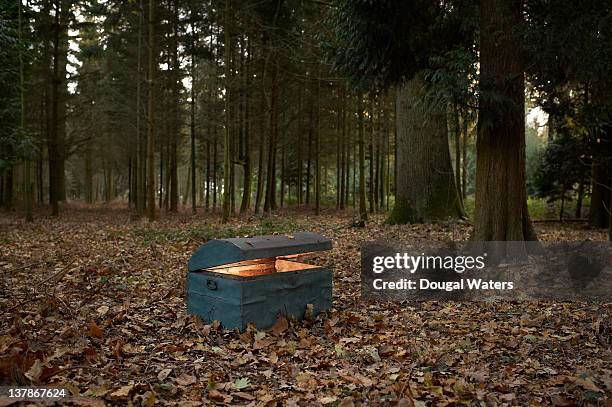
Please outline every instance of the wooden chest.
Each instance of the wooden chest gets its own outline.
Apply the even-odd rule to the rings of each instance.
[[[304,232],[289,236],[278,235],[211,240],[200,247],[189,260],[187,282],[187,313],[198,315],[206,322],[217,320],[226,328],[244,330],[249,323],[255,324],[258,329],[265,329],[272,326],[280,314],[299,319],[303,318],[308,304],[312,304],[313,316],[332,307],[332,275],[329,269],[299,261],[314,255],[318,251],[331,249],[331,241],[317,234]]]

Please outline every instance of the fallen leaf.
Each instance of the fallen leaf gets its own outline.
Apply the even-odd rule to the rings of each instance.
[[[249,379],[247,378],[239,378],[241,379],[236,379],[234,383],[234,387],[238,390],[241,390],[250,386]]]
[[[275,335],[279,335],[288,329],[289,325],[286,317],[281,315],[277,320],[271,329],[271,332]]]
[[[181,386],[188,386],[194,384],[197,380],[195,376],[189,375],[185,373],[184,373],[175,379],[177,384]]]
[[[92,321],[89,325],[89,327],[88,332],[91,337],[93,337],[101,339],[103,338],[103,330],[94,322],[96,321]]]
[[[113,397],[119,398],[128,397],[134,386],[132,385],[126,385],[116,390],[110,394]]]
[[[103,305],[98,308],[97,307],[96,313],[97,311],[98,315],[103,316],[107,314],[110,308],[106,305]]]
[[[43,370],[43,366],[41,361],[37,358],[25,374],[25,376],[33,382],[36,383],[39,381],[41,375]]]
[[[169,375],[171,373],[172,369],[168,368],[164,369],[162,369],[158,374],[157,376],[160,381],[164,381]]]
[[[246,400],[250,401],[255,400],[255,397],[252,395],[248,393],[242,392],[233,392],[232,395],[233,396]]]

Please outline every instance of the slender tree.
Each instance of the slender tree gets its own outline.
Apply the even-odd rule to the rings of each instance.
[[[19,124],[21,135],[25,137],[26,117],[25,90],[25,79],[23,53],[24,47],[22,16],[22,1],[18,0],[18,25],[19,53],[19,89],[20,97],[20,126]],[[32,205],[32,194],[31,171],[31,161],[29,156],[29,152],[26,152],[26,156],[24,160],[24,183],[25,219],[26,222],[33,222]]]
[[[364,118],[363,95],[358,93],[357,98],[358,133],[359,157],[359,212],[361,221],[367,221],[366,193],[365,170],[365,151],[364,128]]]
[[[224,172],[223,195],[223,214],[222,219],[224,223],[228,221],[230,216],[231,202],[231,166],[233,165],[231,161],[231,146],[232,142],[231,138],[232,132],[231,89],[231,71],[230,67],[231,53],[231,35],[230,31],[231,17],[231,0],[225,0],[224,19],[224,50],[225,98],[225,125],[224,148]]]
[[[155,131],[154,127],[155,123],[154,117],[155,113],[155,75],[156,55],[155,32],[155,10],[156,2],[153,0],[149,0],[148,21],[148,78],[147,123],[147,196],[147,216],[150,221],[154,221],[156,216],[155,191],[156,182],[155,177]]]

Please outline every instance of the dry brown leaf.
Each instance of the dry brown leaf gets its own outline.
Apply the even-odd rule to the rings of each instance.
[[[183,373],[175,379],[176,383],[181,386],[188,386],[194,384],[197,380],[195,376],[186,374],[187,373]]]
[[[121,387],[110,394],[112,397],[121,398],[128,397],[131,391],[133,390],[134,386],[134,385],[129,384],[131,385],[126,385]]]
[[[102,339],[103,337],[103,330],[94,322],[96,321],[91,321],[88,327],[88,332],[91,337],[96,337],[94,338]]]
[[[288,322],[286,317],[281,315],[281,317],[280,315],[271,329],[271,332],[275,335],[279,335],[287,330],[289,326]]]
[[[163,369],[158,373],[157,378],[161,381],[163,381],[168,377],[172,370],[171,368],[165,368],[167,369]]]

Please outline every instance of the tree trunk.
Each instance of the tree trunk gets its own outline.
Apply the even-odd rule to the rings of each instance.
[[[91,143],[88,142],[85,148],[85,197],[86,203],[91,204],[93,203],[93,171],[92,154],[92,150]]]
[[[169,177],[164,172],[164,147],[160,144],[159,165],[159,188],[158,193],[159,195],[158,200],[158,204],[160,211],[163,207],[164,187],[164,174],[166,176],[166,180],[169,180]],[[170,148],[167,143],[165,149],[167,153]],[[166,204],[167,202],[168,194],[166,193]],[[166,187],[166,192],[170,189]]]
[[[608,226],[609,224],[608,235],[609,241],[612,241],[612,194],[610,194],[610,198],[608,208],[610,208],[610,210],[608,212]],[[612,187],[612,177],[610,180],[610,184]]]
[[[190,94],[191,98],[190,103],[190,164],[192,169],[191,178],[191,187],[192,213],[197,214],[196,189],[196,145],[195,140],[196,138],[195,133],[196,99],[195,85],[196,87],[196,78],[195,74],[196,70],[195,59],[195,55],[192,54],[191,59],[191,81],[192,79]],[[177,8],[176,15],[177,23],[178,25],[178,6]],[[192,31],[196,31],[192,21]],[[195,44],[192,44],[192,49],[195,49]]]
[[[366,194],[365,169],[365,151],[364,128],[364,118],[363,95],[358,94],[358,101],[357,105],[358,111],[357,113],[358,117],[358,129],[359,161],[359,212],[361,221],[367,221]]]
[[[351,119],[353,116],[351,108],[350,99],[350,95],[347,97],[345,97],[344,112],[345,122],[344,126],[346,130],[345,141],[346,156],[345,165],[345,197],[344,201],[345,203],[345,207],[349,207],[350,186],[351,166],[351,162],[354,162],[355,159],[354,154],[351,160],[351,148],[354,149],[354,145],[352,141],[352,125],[353,121]],[[347,112],[351,112],[348,115]]]
[[[215,212],[217,205],[218,178],[217,171],[218,162],[217,161],[218,155],[217,148],[218,144],[217,137],[217,127],[215,124],[213,131],[214,136],[213,141],[213,159],[212,178],[213,182],[212,193],[213,193],[212,198],[212,211]]]
[[[462,200],[461,167],[461,145],[460,141],[461,137],[461,133],[460,116],[459,109],[456,103],[453,103],[453,121],[454,127],[453,131],[454,135],[454,144],[455,166],[455,184],[459,192],[459,197],[460,201]]]
[[[278,61],[274,61],[275,67],[273,71],[271,83],[270,118],[270,131],[268,157],[267,173],[266,193],[264,201],[264,212],[269,212],[276,209],[276,151],[278,136],[278,82],[279,68]]]
[[[584,195],[584,173],[583,173],[580,180],[577,194],[577,198],[575,212],[575,218],[577,219],[581,218],[582,214],[582,206]]]
[[[244,97],[244,140],[243,167],[244,171],[243,184],[243,193],[240,210],[240,213],[246,213],[249,209],[251,205],[252,168],[251,161],[251,143],[250,139],[251,135],[250,108],[251,75],[250,73],[251,51],[251,41],[247,38],[247,54],[245,80],[246,94]]]
[[[398,178],[396,178],[396,202],[388,221],[393,224],[416,223],[424,223],[463,216],[451,164],[446,121],[446,110],[443,104],[437,101],[430,101],[427,95],[426,84],[422,72],[397,89],[397,154]]]
[[[608,226],[609,213],[610,209],[607,204],[610,200],[611,194],[611,189],[609,172],[603,163],[595,161],[592,166],[592,175],[591,204],[589,218],[589,222],[591,226],[599,228],[604,228]]]
[[[310,203],[311,169],[312,157],[313,131],[313,114],[314,110],[312,100],[312,96],[309,99],[310,108],[309,119],[308,145],[307,165],[306,178],[306,204],[309,205]]]
[[[51,81],[51,110],[50,125],[47,143],[49,168],[49,198],[52,209],[52,216],[59,216],[60,182],[59,178],[60,164],[60,155],[58,142],[59,104],[59,91],[61,80],[59,77],[60,67],[59,69],[60,39],[60,28],[61,0],[54,1],[55,11],[53,26],[52,70]]]
[[[297,202],[300,206],[303,202],[303,189],[302,191],[303,181],[302,177],[303,173],[303,142],[302,138],[303,130],[302,111],[303,95],[303,85],[301,80],[298,85],[299,86],[298,97],[298,114],[297,145]]]
[[[149,30],[148,35],[148,86],[147,121],[147,193],[147,216],[150,221],[154,221],[156,216],[155,199],[155,187],[156,183],[154,167],[155,151],[154,115],[155,113],[155,71],[156,60],[155,27],[155,12],[156,2],[153,0],[149,0],[148,21]]]
[[[166,201],[166,209],[175,213],[178,209],[179,192],[178,181],[178,145],[181,132],[180,113],[180,91],[179,87],[180,75],[180,64],[178,54],[179,42],[178,44],[179,9],[178,0],[173,0],[170,6],[172,15],[170,21],[171,33],[168,33],[169,39],[169,51],[168,49],[169,59],[168,64],[171,69],[168,73],[170,98],[168,105],[169,121],[169,141],[167,150],[168,162],[166,173],[167,183],[168,185],[165,192],[167,197]]]
[[[66,194],[65,165],[67,153],[66,144],[66,129],[67,107],[68,92],[66,80],[69,42],[68,31],[70,12],[72,1],[66,0],[60,0],[58,4],[61,6],[59,25],[59,47],[57,56],[58,72],[56,79],[58,86],[58,93],[56,94],[58,106],[56,119],[57,139],[57,170],[58,192],[58,198],[60,202],[66,202]]]
[[[231,72],[230,68],[231,52],[231,35],[230,31],[231,11],[231,0],[226,0],[224,14],[224,63],[225,85],[225,124],[224,147],[224,169],[223,200],[223,211],[222,220],[225,224],[229,220],[231,205],[231,177],[232,173],[231,168],[232,164],[231,159],[231,122],[232,118],[231,111]]]
[[[24,44],[23,39],[22,14],[22,2],[18,1],[18,18],[19,62],[19,84],[20,106],[20,117],[19,130],[23,137],[25,134],[26,112],[25,95],[25,79],[23,55]],[[24,173],[23,182],[24,198],[25,222],[33,222],[32,207],[32,198],[31,165],[30,151],[27,151],[24,163]]]
[[[137,213],[142,216],[145,211],[145,191],[146,187],[145,164],[145,160],[144,155],[145,149],[143,145],[141,126],[141,66],[142,44],[142,30],[144,15],[144,10],[143,1],[139,0],[139,14],[137,40],[137,60],[136,83],[136,99],[135,103],[136,121],[136,172],[136,181],[135,179],[136,189],[135,200]]]
[[[469,136],[468,131],[468,118],[467,113],[463,120],[463,141],[461,144],[462,156],[461,163],[462,161],[461,174],[461,198],[464,203],[467,196],[467,181],[468,177],[467,168],[467,152]]]
[[[315,214],[320,215],[321,182],[321,173],[320,150],[321,116],[321,89],[320,66],[319,64],[317,75],[317,105],[316,120],[317,126],[315,134],[315,204]]]
[[[375,170],[374,147],[374,95],[370,93],[369,98],[369,121],[370,127],[368,149],[369,173],[369,183],[365,184],[369,185],[368,192],[368,197],[369,209],[370,213],[375,212]]]
[[[346,172],[345,174],[347,157],[346,124],[346,93],[344,84],[341,84],[340,115],[339,121],[340,125],[339,131],[340,157],[338,172],[339,175],[337,188],[339,189],[339,209],[345,209],[346,203],[345,197],[346,183]]]
[[[524,69],[521,57],[521,45],[515,33],[515,29],[521,22],[521,2],[510,0],[480,0],[481,33],[480,60],[480,87],[481,99],[478,124],[476,184],[476,195],[473,240],[480,241],[512,241],[535,240],[536,236],[528,215],[525,182]]]

